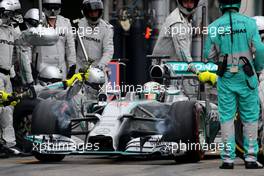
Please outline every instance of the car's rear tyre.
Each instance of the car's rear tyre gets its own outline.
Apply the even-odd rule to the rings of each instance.
[[[32,144],[31,142],[26,140],[25,138],[26,136],[31,134],[31,133],[32,113],[39,102],[39,100],[35,99],[34,100],[26,99],[22,101],[15,107],[13,117],[14,120],[13,121],[16,138],[17,147],[19,147],[22,151],[26,153],[30,153],[32,149]]]
[[[238,116],[235,121],[235,130],[236,146],[236,155],[242,159],[244,159],[244,155],[245,151],[243,145],[243,125],[239,116]],[[258,155],[258,161],[264,164],[264,158],[263,151],[260,151]],[[263,126],[262,126],[258,129],[259,131],[259,135],[258,140],[259,146],[261,149],[261,135],[263,128]],[[260,118],[260,123],[258,124],[262,124]]]
[[[199,124],[204,122],[200,122],[200,117],[202,114],[202,110],[198,110],[197,105],[196,107],[196,102],[184,101],[181,102],[177,102],[175,103],[171,106],[171,110],[169,112],[169,116],[171,119],[166,123],[171,123],[172,125],[170,131],[169,129],[167,133],[165,133],[164,138],[165,141],[176,142],[180,142],[185,144],[189,146],[193,144],[201,144],[200,138],[200,134]],[[175,156],[174,158],[177,162],[186,163],[193,163],[198,162],[202,159],[204,155],[204,151],[202,151],[202,147],[201,146],[199,147],[194,147],[191,149],[187,150],[186,154],[181,156]]]
[[[35,152],[33,152],[34,157],[41,162],[58,162],[62,161],[65,157],[67,155],[59,154],[42,154]]]

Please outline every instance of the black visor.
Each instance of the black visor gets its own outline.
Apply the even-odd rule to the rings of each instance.
[[[199,1],[200,0],[192,0],[194,3],[196,8],[197,4],[198,6]],[[184,1],[189,1],[187,0],[179,0],[179,2],[182,6],[183,4]]]
[[[85,2],[82,6],[83,11],[99,10],[103,10],[103,6],[102,2],[87,2],[86,4]]]
[[[14,16],[14,12],[12,11],[8,11],[4,9],[3,11],[1,7],[0,12],[0,17],[5,18],[9,18]]]
[[[241,0],[218,0],[220,4],[230,5],[234,4],[241,3]]]
[[[192,0],[193,4],[194,2],[194,7],[192,8],[186,8],[186,10],[190,12],[194,10],[193,9],[197,8],[198,5],[200,0]],[[178,0],[178,1],[183,8],[183,2],[187,1],[186,2],[189,0]],[[184,8],[185,8],[185,7],[184,6]]]
[[[29,24],[29,25],[33,27],[37,27],[39,25],[39,21],[38,20],[30,19],[24,19],[25,22]]]
[[[61,8],[61,4],[43,4],[43,8],[47,9],[48,10],[59,10]]]
[[[96,22],[102,15],[103,8],[103,4],[99,2],[88,2],[84,4],[83,3],[82,9],[85,16],[87,18],[94,22]],[[99,12],[97,17],[93,17],[89,16],[89,12],[93,11],[97,11],[98,10]]]
[[[1,9],[0,7],[0,13],[4,12],[5,10],[6,9],[2,7]]]

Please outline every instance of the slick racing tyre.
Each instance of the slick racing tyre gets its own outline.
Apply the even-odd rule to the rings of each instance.
[[[32,143],[26,140],[25,138],[26,136],[31,134],[31,133],[32,113],[39,102],[39,100],[35,99],[34,100],[26,99],[17,104],[17,105],[14,110],[13,119],[14,128],[16,137],[17,148],[18,146],[23,152],[27,153],[31,152],[32,148]]]
[[[197,144],[199,145],[203,142],[200,140],[205,138],[200,135],[204,133],[204,129],[199,127],[202,122],[201,117],[203,113],[201,109],[199,111],[198,109],[195,102],[185,101],[181,101],[183,102],[177,102],[172,105],[170,110],[169,112],[169,116],[171,119],[166,123],[170,123],[172,126],[164,136],[165,141],[175,142],[179,143],[179,141],[182,143],[186,144],[189,146],[192,144]],[[191,149],[188,147],[187,151],[185,155],[177,156],[173,158],[177,161],[175,162],[188,163],[193,163],[198,162],[202,159],[204,155],[204,150],[203,152],[202,147],[195,147]]]
[[[41,162],[58,162],[62,161],[65,157],[67,155],[59,154],[42,154],[35,152],[33,152],[34,157]]]
[[[236,155],[240,157],[242,159],[244,159],[244,154],[243,139],[243,125],[239,116],[237,116],[237,118],[235,120],[235,130],[236,148]],[[264,161],[263,148],[261,148],[261,142],[263,127],[263,123],[260,117],[259,121],[259,125],[258,134],[258,139],[259,147],[260,151],[258,155],[258,161],[264,164]]]

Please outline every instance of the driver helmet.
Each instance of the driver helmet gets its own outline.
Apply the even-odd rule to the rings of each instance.
[[[102,0],[84,0],[82,4],[82,12],[83,14],[86,18],[90,24],[94,25],[98,24],[100,20],[102,17],[104,7],[103,4]],[[92,12],[96,12],[94,11],[98,11],[97,17],[96,15],[94,16],[90,16],[91,11]]]
[[[194,13],[198,6],[199,2],[199,0],[176,0],[177,2],[178,7],[182,14],[183,13],[185,15],[190,15]],[[185,8],[184,3],[188,3],[189,2],[193,2],[194,4],[194,6],[192,7],[186,7]]]
[[[159,82],[150,81],[152,82],[148,82],[144,84],[143,89],[143,94],[145,99],[150,100],[157,100],[159,96],[161,93],[161,84],[157,83]]]
[[[62,5],[61,0],[43,0],[43,10],[45,14],[47,17],[48,18],[57,18],[57,14],[58,15],[60,14]]]
[[[63,76],[62,73],[57,67],[53,66],[47,66],[45,67],[41,70],[39,74],[38,79],[39,80],[41,85],[44,86],[57,82],[59,82],[63,80]]]

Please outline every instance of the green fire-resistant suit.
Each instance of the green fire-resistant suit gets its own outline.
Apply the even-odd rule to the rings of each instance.
[[[214,61],[222,61],[224,56],[227,56],[227,70],[223,77],[219,77],[217,86],[218,94],[218,105],[221,125],[222,139],[225,146],[221,153],[221,156],[224,162],[233,163],[235,158],[235,145],[234,124],[234,120],[237,110],[239,111],[240,117],[243,123],[243,137],[245,152],[245,161],[256,161],[256,157],[258,152],[257,134],[259,111],[258,80],[256,74],[252,77],[248,77],[243,70],[244,62],[239,58],[242,56],[247,57],[256,72],[261,71],[263,66],[264,50],[264,46],[261,41],[255,20],[252,19],[239,13],[234,10],[230,10],[225,12],[222,17],[213,22],[209,27],[208,31],[209,31],[208,37],[206,43],[204,57],[209,60],[216,58],[218,59]],[[234,71],[238,66],[238,72]]]

